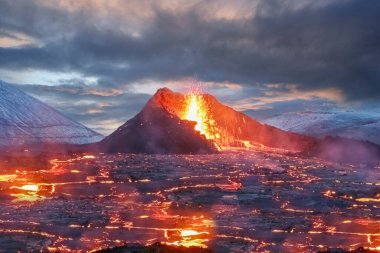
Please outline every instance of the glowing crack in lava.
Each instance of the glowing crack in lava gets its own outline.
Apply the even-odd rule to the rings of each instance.
[[[32,184],[28,184],[30,185],[24,185],[20,187],[15,187],[13,188],[18,188],[22,190],[37,192],[39,189],[38,185]]]
[[[185,96],[186,109],[181,118],[187,120],[196,122],[195,130],[199,132],[207,138],[205,139],[211,140],[220,148],[219,138],[220,140],[220,135],[218,130],[213,119],[208,110],[206,102],[203,96],[198,94],[191,93]]]
[[[163,243],[170,245],[180,246],[187,247],[194,247],[208,248],[208,244],[213,236],[213,230],[215,226],[214,221],[203,216],[193,215],[195,216],[179,216],[180,221],[181,219],[180,227],[174,227],[166,229],[164,235],[167,241]]]
[[[29,184],[25,185],[19,186],[13,186],[9,188],[12,190],[17,192],[10,195],[15,198],[12,202],[34,202],[40,200],[46,199],[47,197],[55,192],[55,185],[53,184]]]

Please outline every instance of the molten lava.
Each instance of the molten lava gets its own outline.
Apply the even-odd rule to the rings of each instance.
[[[215,121],[212,117],[208,110],[206,102],[203,96],[197,94],[191,93],[186,96],[186,109],[181,118],[187,120],[196,122],[195,130],[198,131],[206,137],[206,139],[214,141],[216,145],[221,144],[217,141],[220,139],[220,135],[215,123]]]

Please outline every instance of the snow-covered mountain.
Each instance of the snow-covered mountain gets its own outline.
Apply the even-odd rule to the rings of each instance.
[[[305,111],[303,112],[297,112],[283,113],[283,114],[263,119],[261,121],[284,130],[320,137],[329,135],[350,138],[360,140],[366,140],[380,145],[380,112],[358,111]]]
[[[19,145],[23,145],[40,142],[55,143],[80,144],[91,143],[96,142],[101,140],[103,136],[86,127],[81,124],[66,117],[54,109],[33,97],[20,90],[14,86],[0,81],[0,147]]]

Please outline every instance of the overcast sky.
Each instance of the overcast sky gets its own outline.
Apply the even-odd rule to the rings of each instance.
[[[256,0],[175,1],[113,0],[0,0],[0,80],[18,85],[22,89],[51,105],[70,117],[104,134],[108,134],[138,111],[157,88],[165,86],[181,92],[193,85],[201,86],[204,91],[212,93],[225,103],[241,111],[279,109],[299,110],[308,108],[353,107],[379,108],[380,90],[380,0]]]

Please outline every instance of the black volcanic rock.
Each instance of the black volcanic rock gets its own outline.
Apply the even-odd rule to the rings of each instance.
[[[173,153],[196,154],[216,152],[215,145],[198,132],[194,130],[195,122],[188,121],[179,119],[179,117],[170,113],[157,103],[157,97],[161,94],[158,92],[145,106],[141,112],[121,126],[113,133],[100,142],[100,149],[105,152],[113,153],[117,152],[136,153],[155,153],[162,154]]]
[[[377,251],[374,251],[360,247],[354,250],[346,250],[339,248],[333,249],[329,249],[325,251],[320,251],[317,253],[374,253]]]
[[[158,243],[153,244],[148,246],[145,246],[137,244],[131,244],[123,246],[116,247],[109,249],[105,249],[97,251],[95,252],[98,253],[212,253],[211,249],[207,249],[196,247],[181,247],[171,246],[159,243]]]

